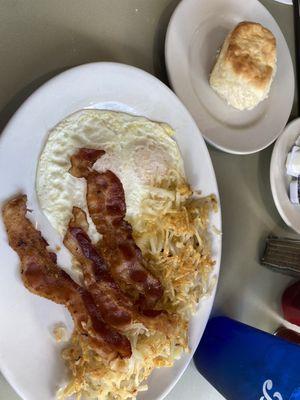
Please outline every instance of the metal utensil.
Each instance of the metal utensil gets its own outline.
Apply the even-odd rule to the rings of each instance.
[[[299,4],[299,0],[293,0],[293,7],[294,21],[295,43],[296,68],[297,93],[298,95],[298,116],[300,116],[300,47],[299,49],[300,43],[300,15],[299,11],[300,7]]]
[[[273,236],[267,238],[265,250],[263,255],[260,263],[278,272],[296,277],[300,277],[300,239],[280,238]]]

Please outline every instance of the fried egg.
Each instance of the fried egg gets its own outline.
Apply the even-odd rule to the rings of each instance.
[[[68,116],[55,127],[50,132],[38,163],[36,181],[36,190],[40,205],[52,225],[59,233],[63,237],[66,232],[73,206],[79,207],[87,212],[86,199],[86,184],[85,179],[79,179],[72,176],[68,171],[70,167],[70,157],[80,148],[84,147],[104,150],[105,154],[92,167],[99,172],[110,170],[115,173],[123,184],[127,209],[125,218],[130,221],[139,215],[141,203],[144,198],[150,195],[152,186],[171,175],[176,176],[180,179],[185,178],[183,162],[179,149],[175,141],[171,137],[174,133],[173,129],[165,123],[155,122],[142,117],[114,111],[85,109]],[[100,238],[89,216],[89,235],[94,243]]]

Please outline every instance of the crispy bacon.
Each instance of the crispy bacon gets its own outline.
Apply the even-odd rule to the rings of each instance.
[[[111,358],[116,356],[127,357],[131,356],[131,348],[130,343],[127,338],[109,326],[105,323],[98,308],[89,292],[84,289],[71,279],[67,273],[57,266],[55,254],[47,250],[48,243],[44,239],[39,231],[35,229],[30,221],[26,218],[26,203],[27,199],[25,195],[21,195],[7,202],[3,209],[3,217],[7,232],[10,246],[17,252],[21,261],[21,274],[23,282],[27,289],[33,293],[51,300],[59,304],[65,305],[71,314],[74,321],[75,328],[79,333],[88,338],[92,347],[103,356]]]
[[[87,177],[92,170],[93,165],[98,158],[105,154],[104,150],[89,149],[85,148],[81,148],[75,155],[71,156],[71,168],[69,172],[75,177],[81,178],[83,177]]]
[[[163,289],[159,280],[150,273],[145,267],[140,249],[135,243],[133,238],[131,225],[125,221],[126,207],[124,190],[122,184],[116,175],[112,172],[108,170],[102,173],[97,172],[91,169],[96,160],[103,155],[103,151],[82,148],[71,159],[71,166],[70,173],[76,177],[84,177],[87,181],[87,202],[89,213],[98,231],[103,237],[99,244],[103,258],[108,265],[113,278],[119,283],[121,287],[126,289],[126,292],[136,298],[139,294],[138,302],[143,309],[151,309],[161,297],[163,293]]]
[[[79,262],[81,266],[83,274],[85,286],[92,296],[95,302],[99,308],[104,319],[108,324],[118,329],[122,329],[129,325],[132,321],[132,304],[119,288],[110,274],[106,265],[100,254],[92,244],[87,232],[87,221],[85,212],[77,207],[73,207],[73,216],[70,221],[64,240],[65,245]]]
[[[173,325],[176,321],[176,316],[155,310],[149,310],[141,312],[136,305],[127,296],[123,294],[120,288],[111,275],[98,249],[92,243],[87,233],[88,229],[88,224],[85,212],[79,208],[73,207],[73,214],[66,234],[64,240],[65,245],[79,262],[82,269],[85,284],[88,290],[91,294],[95,302],[100,309],[104,319],[109,324],[120,330],[126,329],[131,322],[139,322],[144,323],[145,327],[163,332],[167,335],[171,333]]]

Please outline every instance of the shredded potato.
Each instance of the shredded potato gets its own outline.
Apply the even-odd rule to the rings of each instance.
[[[162,282],[164,289],[164,296],[159,306],[168,311],[178,313],[188,320],[195,311],[201,296],[207,293],[209,286],[209,279],[214,263],[211,257],[210,242],[208,232],[210,210],[216,210],[217,204],[215,196],[201,197],[193,195],[188,186],[184,185],[162,197],[156,193],[150,198],[143,201],[143,217],[137,221],[133,221],[134,235],[136,241],[148,263],[148,267]]]
[[[59,323],[61,324],[56,324],[53,330],[53,335],[57,343],[63,342],[67,341],[67,330],[64,324]]]
[[[189,318],[195,312],[200,298],[208,292],[214,263],[211,256],[209,216],[212,210],[216,210],[217,204],[215,196],[202,197],[193,193],[185,182],[172,181],[156,183],[151,189],[151,196],[143,200],[140,217],[129,221],[132,225],[135,241],[141,249],[149,269],[160,279],[164,288],[164,294],[157,307],[178,315],[178,321],[170,338],[160,332],[147,330],[142,324],[134,324],[126,334],[131,343],[133,353],[130,359],[117,359],[110,361],[104,360],[89,347],[86,340],[74,332],[69,346],[63,352],[63,357],[71,372],[71,376],[68,385],[60,389],[57,396],[59,400],[67,399],[70,395],[75,395],[76,399],[87,398],[101,400],[117,400],[134,399],[140,391],[147,390],[146,380],[155,368],[170,366],[188,349],[187,331]]]

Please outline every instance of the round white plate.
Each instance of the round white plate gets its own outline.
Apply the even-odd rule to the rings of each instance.
[[[295,143],[296,139],[300,136],[300,117],[287,125],[286,128],[277,140],[274,147],[271,160],[270,171],[270,176],[271,188],[275,204],[281,216],[287,225],[300,234],[300,205],[295,205],[290,202],[289,197],[289,185],[291,178],[286,173],[286,168],[285,166],[287,155]]]
[[[52,246],[61,245],[61,241],[39,209],[34,188],[37,161],[50,129],[68,115],[83,108],[104,108],[124,111],[169,123],[176,131],[176,138],[185,162],[187,177],[194,188],[201,189],[204,194],[215,193],[218,197],[218,189],[212,163],[204,141],[192,117],[171,90],[153,76],[137,68],[115,63],[93,63],[74,68],[57,76],[38,89],[18,110],[7,126],[1,137],[0,144],[0,178],[1,184],[0,199],[1,203],[19,192],[28,193],[29,207],[35,210],[34,217],[47,240]],[[24,288],[19,275],[19,261],[17,256],[8,245],[3,223],[1,218],[0,233],[0,246],[1,250],[0,309],[1,330],[0,339],[0,367],[5,376],[22,398],[28,400],[49,400],[54,398],[56,388],[64,379],[66,372],[60,356],[60,348],[53,340],[51,330],[56,322],[63,322],[70,326],[70,317],[64,308],[38,296],[32,294]],[[191,353],[180,360],[171,368],[165,368],[153,373],[149,380],[149,390],[141,395],[144,400],[162,399],[173,387],[187,366],[200,340],[212,307],[215,292],[201,303],[199,311],[191,321],[189,339]],[[221,254],[221,236],[213,236],[213,254],[216,260],[215,273],[218,274]],[[219,211],[212,218],[212,222],[217,228],[221,229],[221,215]],[[59,254],[59,263],[64,266],[68,258],[63,249]]]
[[[167,70],[172,85],[176,93],[192,114],[206,140],[221,150],[236,154],[246,154],[256,152],[266,147],[276,139],[283,129],[289,117],[293,102],[294,92],[294,78],[292,62],[286,42],[277,24],[269,12],[256,0],[216,0],[212,1],[202,0],[184,0],[179,3],[172,17],[167,32],[165,50]],[[277,39],[277,53],[278,57],[277,72],[270,91],[269,97],[251,111],[239,111],[227,105],[209,86],[208,79],[216,58],[217,51],[221,46],[227,34],[240,22],[245,20],[258,22],[271,30]]]

